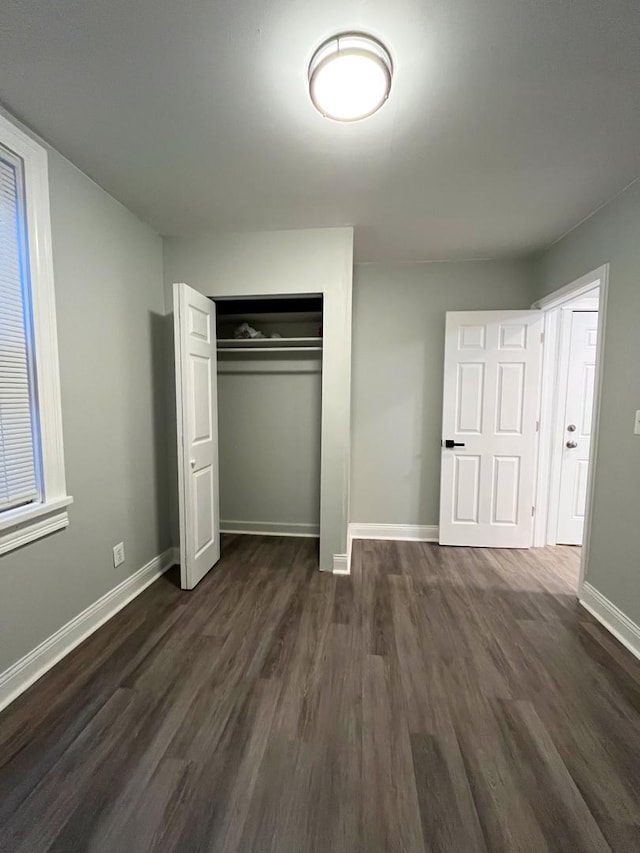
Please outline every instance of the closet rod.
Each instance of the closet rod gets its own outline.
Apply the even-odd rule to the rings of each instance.
[[[235,348],[222,347],[218,348],[218,353],[231,353],[235,354],[240,353],[281,353],[322,351],[322,346],[316,346],[314,347],[251,347],[243,348],[239,347]]]

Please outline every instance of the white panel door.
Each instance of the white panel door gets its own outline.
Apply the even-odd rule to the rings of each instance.
[[[446,322],[439,542],[443,545],[524,548],[532,543],[532,517],[537,445],[537,418],[540,377],[542,313],[538,311],[447,312]]]
[[[587,483],[591,443],[592,416],[595,382],[595,373],[598,321],[598,311],[572,311],[571,316],[569,359],[566,402],[564,415],[563,452],[560,474],[560,491],[556,543],[582,545],[586,503]]]
[[[215,306],[214,302],[185,284],[174,284],[175,365],[176,381],[179,490],[181,585],[183,589],[192,589],[220,558],[219,487],[217,403],[217,383]]]

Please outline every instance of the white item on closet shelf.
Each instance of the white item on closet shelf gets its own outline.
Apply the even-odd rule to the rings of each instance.
[[[234,337],[238,339],[261,339],[266,337],[262,332],[255,330],[249,323],[245,322],[234,330]]]

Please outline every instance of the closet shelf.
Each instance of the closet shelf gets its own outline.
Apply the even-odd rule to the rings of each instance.
[[[284,338],[238,338],[218,339],[216,348],[220,351],[245,352],[280,352],[317,351],[322,350],[322,337],[298,337]]]

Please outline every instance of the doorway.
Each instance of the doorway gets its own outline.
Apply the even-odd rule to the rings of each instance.
[[[539,428],[538,468],[533,546],[558,545],[583,546],[582,563],[584,568],[588,543],[599,410],[600,384],[608,267],[604,266],[586,275],[544,298],[532,306],[544,312],[544,340]]]
[[[606,265],[557,291],[525,311],[448,312],[446,316],[439,541],[441,545],[507,548],[583,543],[583,565],[588,545],[589,520],[599,407],[601,364],[608,269]]]
[[[248,298],[216,298],[216,324],[220,493],[220,528],[222,533],[234,533],[319,538],[320,528],[323,319],[323,297],[319,295]]]
[[[221,532],[320,537],[323,296],[306,294],[298,297],[244,298],[217,299],[205,295],[181,282],[174,284],[174,314],[178,457],[181,587],[192,590],[211,569],[221,556]]]

